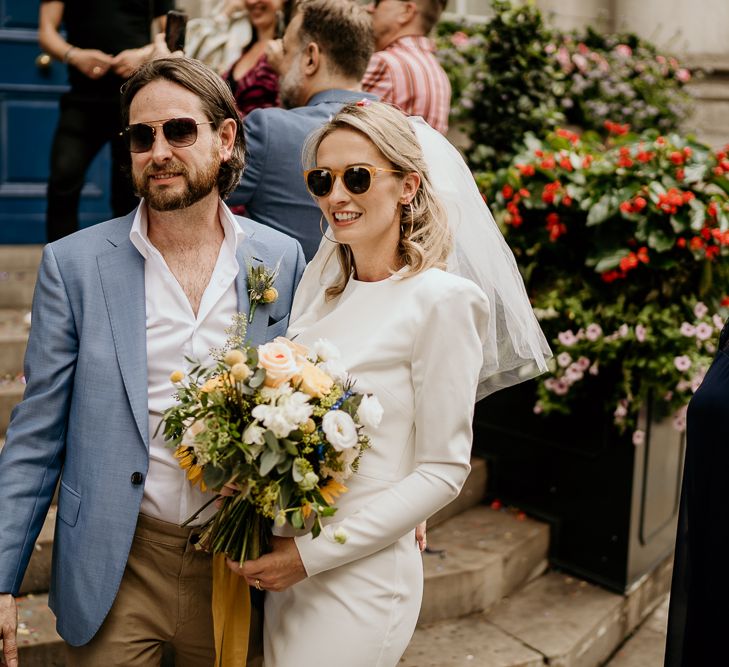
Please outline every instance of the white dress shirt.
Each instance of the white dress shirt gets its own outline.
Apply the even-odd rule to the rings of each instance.
[[[212,275],[203,295],[197,316],[193,312],[190,302],[159,251],[148,240],[147,206],[143,201],[137,211],[130,233],[130,240],[145,259],[146,329],[148,375],[149,445],[149,466],[140,513],[175,524],[181,524],[211,498],[210,492],[204,493],[191,485],[173,455],[173,450],[164,440],[162,431],[155,437],[155,432],[165,410],[173,405],[175,389],[169,378],[171,372],[177,369],[187,371],[186,356],[208,365],[213,363],[209,353],[211,347],[222,347],[226,339],[225,329],[229,327],[238,308],[235,279],[240,269],[236,256],[236,249],[245,238],[245,234],[225,204],[220,201],[219,218],[225,234]],[[199,524],[216,510],[212,506],[192,524]]]

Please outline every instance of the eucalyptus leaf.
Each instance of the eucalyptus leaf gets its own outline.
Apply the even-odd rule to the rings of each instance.
[[[257,389],[264,383],[266,375],[265,369],[259,368],[248,381],[249,386],[255,389]]]
[[[225,470],[209,464],[203,467],[203,480],[207,486],[214,489],[219,488],[227,481],[227,474]]]
[[[304,521],[301,509],[296,509],[291,515],[291,524],[296,528],[301,530],[304,526]]]
[[[261,476],[265,477],[279,463],[279,453],[271,450],[266,450],[262,455],[260,461],[260,467],[259,471]]]
[[[271,451],[278,453],[282,451],[281,445],[276,437],[273,432],[269,429],[264,432],[264,439],[266,444]]]

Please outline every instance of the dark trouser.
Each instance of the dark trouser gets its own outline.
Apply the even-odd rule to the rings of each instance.
[[[111,179],[111,205],[114,217],[128,214],[138,203],[128,175],[130,162],[129,153],[119,135],[121,128],[119,95],[101,96],[72,92],[63,95],[60,101],[60,115],[51,151],[46,223],[47,242],[54,241],[77,230],[79,201],[88,168],[95,157],[104,145],[110,141],[112,150]]]

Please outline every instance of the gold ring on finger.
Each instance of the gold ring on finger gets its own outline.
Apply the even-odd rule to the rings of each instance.
[[[255,582],[255,586],[257,590],[262,591],[263,589],[261,585],[260,579],[256,579]]]

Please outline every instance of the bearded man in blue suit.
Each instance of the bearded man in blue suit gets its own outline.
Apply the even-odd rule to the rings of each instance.
[[[300,245],[291,238],[247,219],[234,217],[222,201],[239,181],[244,155],[243,133],[232,95],[216,74],[195,60],[169,58],[148,63],[126,84],[121,105],[126,142],[131,152],[133,181],[143,200],[136,211],[54,242],[45,247],[37,283],[25,367],[27,386],[23,401],[14,410],[0,458],[0,621],[6,662],[18,658],[14,648],[17,617],[15,602],[33,547],[60,479],[49,604],[57,616],[58,631],[67,643],[67,665],[159,665],[164,642],[173,644],[177,665],[212,665],[214,658],[210,605],[210,556],[193,548],[195,529],[178,527],[206,499],[188,483],[156,428],[165,409],[173,403],[169,373],[183,365],[185,356],[205,360],[210,347],[220,347],[235,312],[249,312],[247,265],[279,266],[276,302],[258,305],[248,329],[248,340],[260,344],[286,332],[291,301],[305,263]]]

